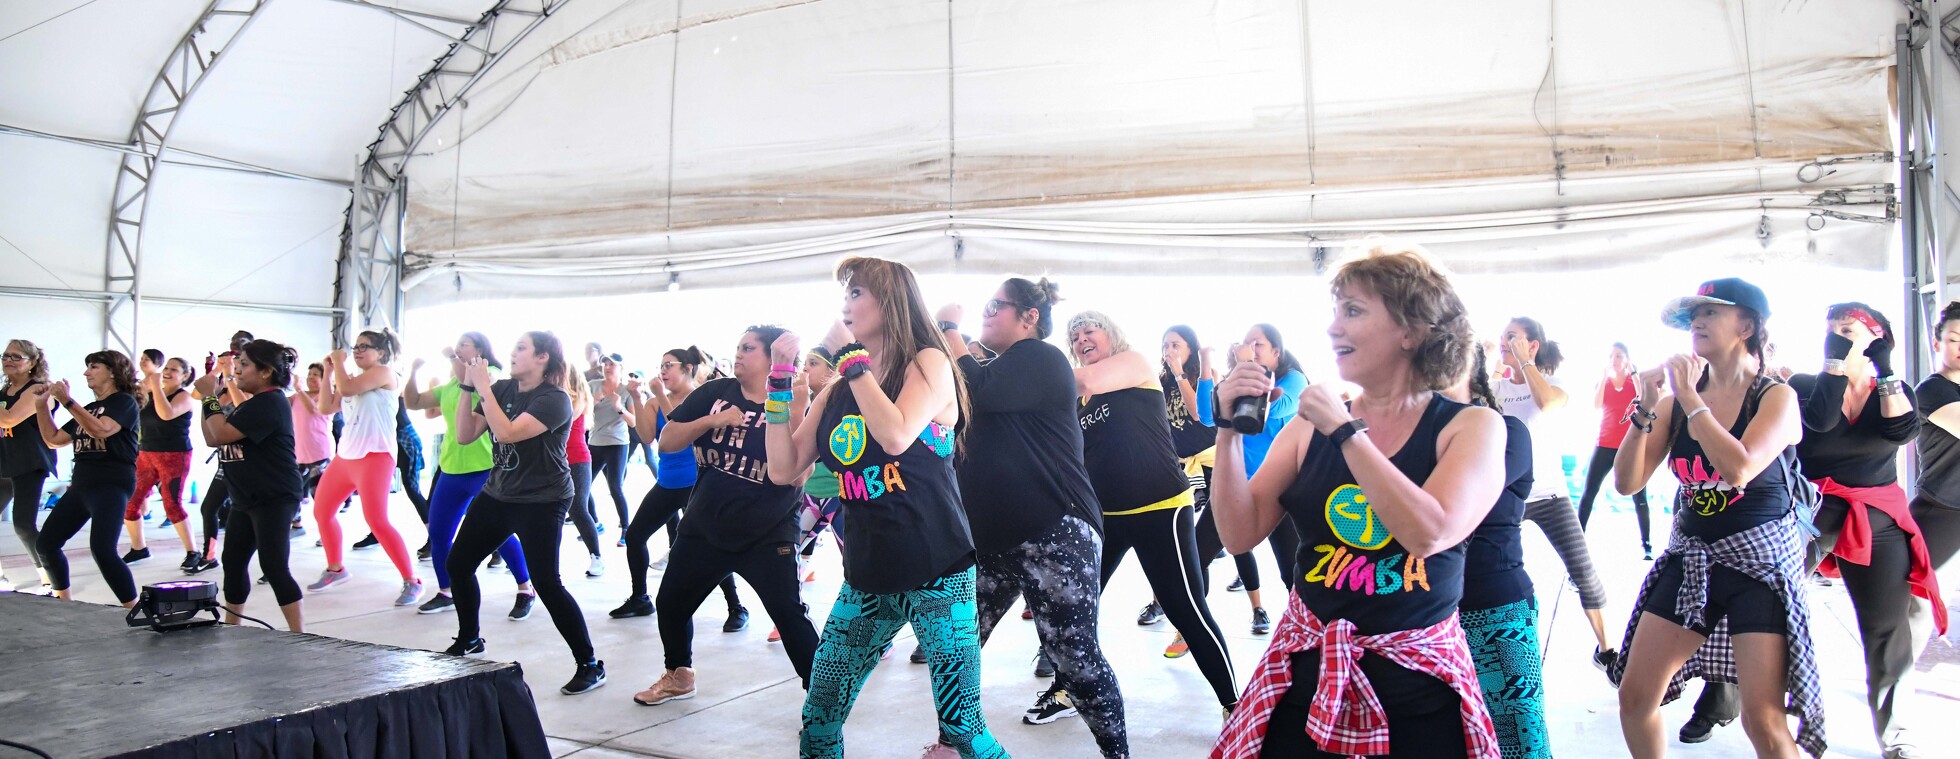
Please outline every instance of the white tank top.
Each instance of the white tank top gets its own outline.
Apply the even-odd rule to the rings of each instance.
[[[337,449],[338,458],[358,459],[373,453],[394,453],[396,448],[396,405],[394,392],[384,386],[352,396],[343,397],[342,404],[345,422]]]

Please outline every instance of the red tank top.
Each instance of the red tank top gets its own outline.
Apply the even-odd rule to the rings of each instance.
[[[1619,448],[1631,423],[1626,418],[1626,412],[1637,396],[1637,378],[1630,376],[1621,388],[1616,389],[1610,378],[1604,381],[1602,416],[1598,441],[1598,446],[1613,449]]]
[[[588,463],[592,460],[590,451],[585,438],[584,414],[575,416],[570,429],[566,449],[567,460],[568,464]]]

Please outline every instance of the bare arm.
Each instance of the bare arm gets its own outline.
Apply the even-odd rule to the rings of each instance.
[[[858,405],[870,436],[890,455],[899,456],[918,439],[929,423],[944,415],[957,400],[950,358],[935,349],[919,350],[909,370],[897,399],[887,397],[871,372],[865,372],[847,383]]]
[[[331,381],[321,382],[320,390],[312,398],[314,409],[316,413],[322,416],[331,416],[341,410],[341,396],[335,392]]]
[[[1758,412],[1751,420],[1739,441],[1709,413],[1694,414],[1686,421],[1686,430],[1701,446],[1707,459],[1725,480],[1733,484],[1749,483],[1779,457],[1785,448],[1798,442],[1802,433],[1794,390],[1780,385],[1767,390]],[[1696,407],[1706,407],[1698,397],[1683,402],[1683,413],[1693,412]]]
[[[1543,411],[1555,410],[1564,406],[1568,401],[1568,394],[1561,388],[1552,385],[1548,379],[1534,364],[1525,363],[1521,374],[1528,386],[1534,403]]]
[[[1504,486],[1504,426],[1501,416],[1487,408],[1465,409],[1444,428],[1437,442],[1437,464],[1428,478],[1419,486],[1407,477],[1363,434],[1354,436],[1340,448],[1344,458],[1383,526],[1416,558],[1426,558],[1462,542],[1471,534],[1489,511]]]
[[[345,362],[331,362],[336,392],[343,396],[351,396],[385,387],[392,388],[395,384],[395,376],[392,368],[384,364],[378,364],[354,376],[347,374]]]
[[[721,413],[709,415],[689,422],[677,422],[670,419],[658,439],[658,448],[661,453],[677,453],[686,449],[707,432],[720,427],[729,426],[724,416],[731,412],[737,415],[743,413],[731,406]]]
[[[50,448],[59,448],[70,444],[74,441],[71,436],[54,425],[52,412],[47,403],[44,401],[35,403],[37,424],[44,444]]]
[[[424,391],[420,386],[418,374],[424,363],[419,359],[412,363],[403,388],[402,395],[406,406],[409,410],[426,411],[439,411],[439,402],[432,391]]]
[[[1271,446],[1264,464],[1251,481],[1247,480],[1242,435],[1228,429],[1217,433],[1210,507],[1216,510],[1216,525],[1224,545],[1234,554],[1248,552],[1265,540],[1280,522],[1285,513],[1279,502],[1279,495],[1297,478],[1313,429],[1310,424],[1298,423],[1283,428]]]
[[[1154,381],[1156,373],[1149,360],[1141,351],[1130,350],[1115,355],[1091,365],[1074,368],[1078,396],[1085,398],[1095,395],[1143,385]]]
[[[174,400],[166,401],[162,392],[158,391],[150,394],[151,402],[157,416],[166,421],[175,419],[192,411],[195,406],[195,400],[191,399],[191,394],[187,392],[177,394]]]
[[[1593,408],[1597,410],[1604,410],[1605,406],[1605,391],[1610,379],[1602,379],[1596,384],[1593,402]]]
[[[818,454],[816,435],[817,424],[796,424],[796,411],[791,411],[792,424],[767,424],[766,437],[769,476],[772,484],[789,485],[799,481],[807,475]],[[841,381],[832,383],[817,394],[809,409],[809,413],[821,419],[832,392],[839,392]]]
[[[480,414],[471,414],[486,424],[495,441],[506,444],[516,443],[533,438],[547,431],[545,424],[527,412],[521,414],[515,419],[509,418],[497,402],[482,403]],[[479,433],[466,442],[474,442],[475,437],[481,437]]]
[[[0,408],[0,429],[11,429],[20,424],[30,420],[37,414],[33,403],[27,401],[31,396],[24,392],[17,401],[8,407]]]
[[[205,416],[201,421],[200,426],[204,440],[207,446],[216,447],[240,441],[246,437],[243,433],[231,425],[227,416],[221,413],[215,413]]]

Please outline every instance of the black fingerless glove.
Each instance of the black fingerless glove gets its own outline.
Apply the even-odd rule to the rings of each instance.
[[[1876,378],[1882,380],[1893,376],[1891,349],[1890,341],[1881,339],[1875,341],[1865,350],[1864,354],[1870,361],[1873,367]]]
[[[222,402],[218,396],[214,395],[202,398],[203,417],[207,418],[212,415],[222,413]]]
[[[1833,332],[1827,334],[1825,345],[1825,355],[1828,360],[1842,361],[1848,357],[1853,346],[1852,340]]]

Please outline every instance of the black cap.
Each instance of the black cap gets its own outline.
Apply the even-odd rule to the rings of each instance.
[[[1694,310],[1701,305],[1709,303],[1749,308],[1766,320],[1771,316],[1766,296],[1760,288],[1740,278],[1725,278],[1705,282],[1698,287],[1696,295],[1676,299],[1663,308],[1662,323],[1676,329],[1687,330],[1692,322]]]

